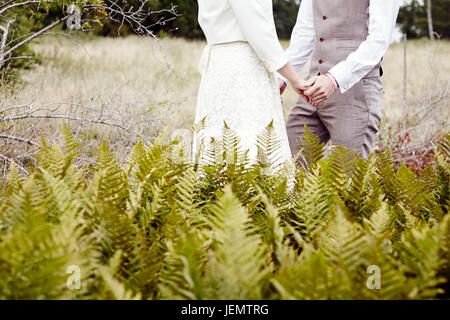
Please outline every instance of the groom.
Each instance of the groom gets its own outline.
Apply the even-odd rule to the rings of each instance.
[[[312,54],[312,58],[309,76],[312,86],[304,92],[310,103],[300,98],[289,115],[287,122],[287,128],[292,155],[295,156],[301,146],[301,137],[305,130],[305,125],[326,144],[330,139],[333,145],[343,146],[356,151],[359,156],[366,158],[372,150],[374,138],[377,133],[382,111],[383,90],[381,61],[389,46],[395,25],[401,0],[302,0],[297,21],[292,34],[290,45],[286,52],[289,60],[297,71],[301,69]],[[282,94],[285,89],[287,81],[280,76],[280,88]]]

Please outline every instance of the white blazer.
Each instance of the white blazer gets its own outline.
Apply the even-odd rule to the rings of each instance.
[[[281,68],[288,62],[277,36],[273,15],[272,0],[198,0],[199,7],[198,20],[209,45],[240,41],[247,41],[259,57],[267,66],[270,71],[273,72]]]

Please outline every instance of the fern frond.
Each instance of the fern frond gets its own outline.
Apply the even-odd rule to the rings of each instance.
[[[360,296],[366,299],[389,300],[393,300],[406,299],[411,288],[409,285],[405,268],[395,260],[391,254],[389,245],[384,242],[378,242],[377,245],[372,245],[369,251],[368,260],[371,267],[375,267],[374,271],[378,273],[369,273],[369,268],[366,269],[365,282],[366,285],[361,288]],[[370,279],[373,277],[378,277],[379,287],[370,287],[369,285],[375,285],[377,282],[373,283],[375,279]]]
[[[439,151],[448,159],[450,159],[450,132],[446,132],[444,136],[441,140],[438,145]]]
[[[9,195],[20,190],[21,187],[25,179],[14,164],[15,163],[11,163],[7,174],[5,178],[6,182],[8,183],[7,187],[5,191],[5,195]]]
[[[38,152],[38,159],[40,166],[46,170],[53,175],[59,177],[64,177],[67,171],[71,168],[73,173],[75,170],[72,166],[73,159],[80,154],[77,150],[79,145],[76,141],[69,128],[65,125],[63,125],[62,132],[64,140],[63,148],[56,144],[49,146],[46,141],[42,137],[42,146]]]
[[[118,208],[124,208],[126,204],[127,192],[127,187],[128,183],[124,171],[120,169],[114,155],[109,148],[106,143],[102,143],[97,160],[95,172],[99,179],[99,185],[98,196],[102,203]]]
[[[347,278],[349,283],[353,286],[361,287],[360,281],[362,278],[362,272],[367,262],[365,255],[367,250],[363,231],[360,225],[353,223],[347,219],[341,206],[337,205],[335,209],[334,217],[330,221],[325,232],[321,236],[319,242],[320,249],[325,255],[328,264],[334,268],[336,268],[336,272],[341,273],[341,276]],[[353,288],[351,289],[357,291],[357,289]]]
[[[107,268],[102,267],[98,270],[105,284],[107,289],[111,292],[114,299],[117,300],[141,300],[142,298],[140,293],[135,294],[131,290],[127,289],[125,285],[118,280],[113,277]]]
[[[64,145],[63,143],[64,150],[66,154],[73,158],[75,156],[80,154],[81,153],[77,152],[79,145],[78,141],[75,138],[68,126],[64,123],[63,122],[62,132],[64,139]]]
[[[383,153],[376,150],[373,155],[375,162],[375,171],[381,186],[384,197],[389,203],[393,205],[396,203],[397,195],[397,191],[393,185],[394,175],[394,162],[392,156],[388,151]]]
[[[325,153],[325,148],[324,143],[321,142],[319,137],[318,137],[311,132],[305,124],[305,132],[301,138],[300,148],[300,155],[303,159],[307,169],[309,169],[316,165],[318,161],[324,157]]]
[[[375,157],[371,156],[368,160],[358,159],[352,171],[352,174],[345,193],[344,200],[347,207],[352,210],[353,218],[354,216],[359,223],[364,218],[370,217],[372,213],[376,212],[381,207],[381,199],[382,189],[375,174]]]
[[[206,129],[206,121],[207,117],[205,115],[205,117],[201,119],[198,123],[194,123],[192,127],[193,131],[197,133],[201,133],[200,132]]]
[[[330,179],[331,184],[336,191],[342,199],[345,199],[345,190],[349,182],[349,178],[355,165],[358,158],[354,151],[348,149],[343,147],[337,146],[333,146],[332,153],[329,159],[326,159],[320,162],[323,163],[322,167],[324,170],[324,175]]]
[[[230,186],[227,186],[223,195],[218,199],[217,204],[211,208],[211,214],[208,218],[210,226],[212,230],[211,235],[215,242],[214,246],[215,250],[211,255],[210,260],[206,268],[206,280],[210,288],[207,293],[209,299],[225,299],[229,298],[238,299],[260,299],[262,296],[262,290],[264,282],[270,271],[266,263],[266,247],[259,237],[249,230],[249,218],[244,209],[233,194]]]
[[[443,241],[447,240],[443,236],[443,230],[439,224],[435,228],[431,229],[424,227],[420,230],[412,230],[406,234],[406,238],[404,244],[403,256],[407,263],[410,274],[414,276],[413,283],[413,288],[409,294],[409,298],[414,299],[418,297],[429,298],[433,297],[442,292],[439,285],[446,281],[445,279],[437,275],[441,267],[445,262],[443,259],[444,253],[441,249]]]
[[[182,216],[189,217],[198,214],[199,208],[202,202],[198,201],[199,186],[198,188],[199,177],[197,173],[192,169],[190,167],[180,179],[177,185],[177,197],[176,201],[178,205],[182,212]]]
[[[437,178],[436,176],[438,187],[437,185],[436,195],[438,203],[441,205],[443,212],[448,213],[450,206],[450,154],[449,150],[450,140],[450,132],[447,132],[445,136],[440,143],[438,148],[435,152],[435,159],[437,166]]]
[[[366,229],[375,239],[380,240],[388,239],[390,232],[392,228],[392,222],[391,218],[388,213],[386,206],[382,206],[379,210],[372,215],[369,219],[364,218],[364,225]]]
[[[258,162],[259,166],[263,168],[274,169],[282,163],[281,142],[280,138],[277,133],[274,126],[273,119],[257,137],[258,158]]]
[[[56,221],[52,221],[46,214],[46,210],[49,206],[40,190],[36,190],[36,180],[31,176],[24,184],[22,189],[11,200],[6,216],[11,218],[10,212],[16,214],[7,223],[7,228],[1,237],[0,248],[0,298],[5,299],[73,299],[87,294],[92,288],[98,254],[92,245],[91,239],[85,235],[85,229],[80,215],[76,208],[69,209]],[[68,276],[67,271],[69,266],[74,266],[84,271],[78,275],[81,287],[76,290],[71,290],[68,286]],[[55,186],[53,197],[58,197],[60,185]]]
[[[259,231],[263,236],[264,241],[268,244],[271,254],[273,262],[278,266],[282,263],[282,250],[284,238],[284,233],[281,224],[281,219],[279,215],[278,209],[271,203],[265,194],[260,191],[259,196],[265,209],[264,222],[265,227],[259,228]]]
[[[157,279],[157,274],[163,260],[163,251],[159,242],[150,243],[150,239],[144,235],[143,231],[126,215],[118,213],[105,208],[101,214],[101,227],[99,231],[102,236],[101,242],[104,258],[108,259],[114,256],[114,253],[120,250],[122,253],[121,263],[115,276],[129,288],[136,292],[140,292],[149,296],[153,296]]]
[[[286,259],[282,269],[270,280],[281,300],[319,300],[330,299],[331,287],[338,281],[332,279],[334,276],[326,262],[325,258],[322,252],[316,250],[309,244],[304,247],[300,256],[297,256],[292,250],[288,255],[289,258]],[[343,285],[342,281],[340,284]]]
[[[419,180],[413,172],[402,163],[401,167],[395,175],[392,182],[397,191],[397,201],[401,202],[412,214],[427,221],[431,218],[442,215],[439,211],[440,207],[432,193],[430,194],[427,186]]]
[[[216,165],[217,164],[222,162],[220,157],[222,153],[221,152],[221,144],[219,139],[212,137],[208,140],[210,141],[205,141],[203,145],[202,146],[202,151],[199,157],[198,164],[199,162],[200,167],[212,167]]]
[[[298,226],[300,232],[305,238],[310,240],[314,239],[317,233],[322,229],[329,219],[329,214],[331,210],[335,197],[331,188],[328,182],[321,174],[320,167],[313,167],[304,179],[304,184],[299,196],[295,200],[295,210],[294,215],[295,219],[291,223],[294,225]]]
[[[159,286],[162,299],[183,299],[196,300],[205,298],[203,278],[203,269],[206,259],[206,250],[209,244],[201,235],[198,231],[189,231],[181,234],[175,241],[170,240],[166,243],[167,249],[165,254],[164,265],[159,278],[161,282]]]
[[[74,196],[72,188],[62,179],[55,177],[49,172],[44,169],[41,169],[41,176],[39,177],[41,181],[41,187],[42,193],[45,197],[46,201],[45,204],[47,211],[47,216],[49,220],[55,219],[57,222],[61,215],[66,214],[73,211],[76,212],[80,206],[77,200],[74,200]]]
[[[15,191],[18,191],[11,194],[8,198],[6,209],[0,217],[0,226],[3,231],[13,227],[18,224],[25,224],[29,217],[36,216],[45,216],[45,211],[41,212],[43,204],[46,201],[40,189],[35,188],[35,176],[32,175],[23,183],[21,188]]]

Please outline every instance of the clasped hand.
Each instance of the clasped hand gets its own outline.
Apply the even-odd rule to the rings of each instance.
[[[306,81],[299,79],[291,84],[296,92],[305,99],[305,101],[315,106],[328,99],[332,95],[335,90],[334,84],[328,76],[322,75],[311,78]],[[287,86],[281,79],[280,82],[280,92],[282,95]]]

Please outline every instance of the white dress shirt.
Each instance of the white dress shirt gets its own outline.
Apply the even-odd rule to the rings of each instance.
[[[273,15],[272,0],[198,0],[199,7],[198,20],[209,45],[233,42],[238,41],[247,41],[262,61],[264,61],[268,68],[272,72],[278,70],[287,63],[287,59],[277,36]]]
[[[350,54],[346,60],[342,61],[328,71],[336,80],[339,86],[340,92],[344,93],[356,84],[376,66],[385,54],[390,44],[395,27],[401,0],[370,0],[369,11],[369,16],[368,35],[365,41],[361,43],[358,49]],[[297,22],[292,33],[290,45],[286,52],[287,57],[297,71],[298,71],[305,65],[312,53],[314,47],[315,37],[315,31],[313,17],[313,7],[312,0],[302,0],[300,7]],[[287,83],[285,78],[280,75],[278,76]]]

